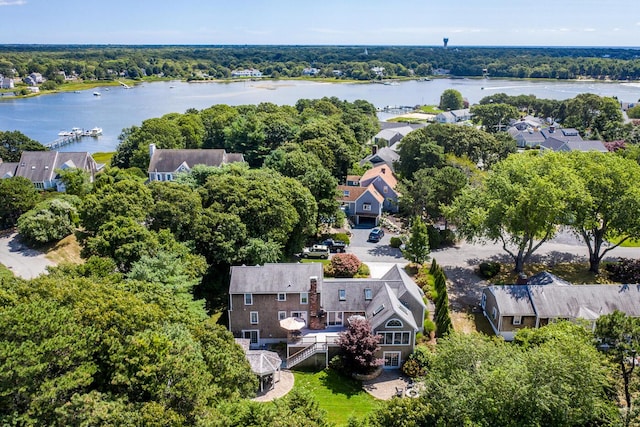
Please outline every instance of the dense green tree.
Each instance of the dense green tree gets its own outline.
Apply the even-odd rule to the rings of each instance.
[[[598,346],[612,361],[617,367],[619,373],[623,380],[623,387],[626,410],[624,419],[626,427],[629,425],[633,414],[632,409],[633,400],[631,388],[632,375],[637,364],[636,356],[640,350],[640,321],[617,310],[612,313],[599,317],[596,323],[595,336],[598,342]]]
[[[640,167],[637,162],[607,153],[587,152],[575,152],[565,157],[577,175],[585,189],[583,197],[575,198],[567,224],[585,240],[589,253],[590,272],[598,273],[601,261],[606,254],[629,239],[640,238],[640,191],[636,183],[640,181]]]
[[[425,135],[423,131],[419,129],[408,134],[403,140],[399,150],[400,160],[396,166],[396,170],[403,178],[412,179],[414,173],[420,169],[435,168],[440,167],[444,162],[444,148]]]
[[[169,229],[175,235],[178,240],[191,240],[194,236],[193,232],[194,224],[197,222],[202,210],[202,201],[198,192],[185,184],[181,184],[174,182],[166,182],[154,181],[149,184],[149,188],[154,202],[148,209],[148,220],[147,225],[151,230]]]
[[[90,192],[92,188],[91,177],[88,172],[80,168],[69,168],[64,170],[60,169],[56,170],[60,180],[64,186],[64,191],[68,194],[83,197]]]
[[[36,141],[31,139],[25,135],[18,131],[4,131],[0,130],[0,158],[4,162],[19,162],[22,151],[43,151],[47,149],[43,145]]]
[[[153,205],[153,200],[151,191],[142,181],[126,178],[108,185],[100,185],[96,183],[96,190],[84,198],[80,214],[82,226],[90,233],[96,233],[101,226],[117,217],[126,217],[141,224],[146,218]]]
[[[34,207],[41,198],[32,183],[27,178],[19,177],[10,177],[12,178],[0,179],[0,225],[4,228],[12,227],[17,221],[20,216]]]
[[[50,199],[40,203],[35,207],[21,216],[18,220],[18,229],[21,235],[28,241],[38,244],[43,244],[58,241],[72,234],[79,222],[78,210],[77,207],[81,203],[79,198],[75,196],[69,196]]]
[[[618,101],[613,98],[599,96],[594,94],[584,93],[577,96],[567,101],[566,114],[563,123],[565,127],[572,127],[587,135],[602,135],[604,138],[607,132],[615,134],[615,127],[622,126],[622,115]]]
[[[555,153],[548,153],[543,156],[520,154],[511,156],[494,166],[481,186],[468,188],[454,201],[451,207],[446,209],[446,216],[457,224],[460,236],[470,240],[485,239],[501,242],[504,250],[513,258],[515,272],[521,272],[524,264],[543,243],[553,237],[559,225],[567,223],[571,218],[570,208],[580,197],[584,197],[584,192],[579,179],[567,164],[563,155]]]
[[[441,95],[440,99],[439,108],[444,111],[453,110],[458,110],[463,108],[464,104],[462,94],[458,91],[454,89],[446,89]]]
[[[457,167],[451,166],[445,166],[441,168],[428,168],[418,170],[413,176],[412,181],[406,180],[402,183],[400,204],[405,211],[409,212],[413,215],[421,216],[425,215],[433,221],[438,220],[442,215],[442,207],[450,205],[454,200],[468,184],[468,179],[462,170]]]
[[[491,104],[478,105],[471,107],[472,119],[474,123],[481,124],[487,132],[494,133],[505,130],[508,127],[510,119],[515,119],[519,117],[518,110],[513,106],[507,104],[497,103],[489,103]]]

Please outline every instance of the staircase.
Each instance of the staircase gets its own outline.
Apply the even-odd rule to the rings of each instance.
[[[327,345],[324,341],[320,343],[314,343],[307,347],[290,356],[286,359],[285,366],[288,370],[293,367],[314,355],[318,353],[327,353]]]

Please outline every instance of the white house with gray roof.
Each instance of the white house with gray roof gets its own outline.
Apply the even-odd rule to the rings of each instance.
[[[325,364],[339,351],[335,341],[341,331],[345,330],[352,316],[365,317],[369,322],[373,333],[381,336],[381,349],[378,356],[384,359],[384,368],[399,368],[413,350],[416,334],[422,331],[426,308],[421,290],[399,266],[392,267],[381,279],[351,279],[323,278],[323,268],[321,263],[285,263],[260,266],[235,266],[231,268],[231,279],[229,293],[229,328],[235,337],[249,339],[253,348],[259,348],[267,344],[286,342],[288,359],[285,364],[290,367],[300,363],[314,363]],[[306,325],[294,334],[280,326],[280,321],[289,317],[303,318]]]
[[[596,320],[603,315],[609,314],[617,310],[633,317],[640,317],[640,284],[628,285],[573,285],[549,273],[544,272],[530,278],[525,284],[488,286],[483,290],[481,304],[482,310],[496,334],[507,340],[512,340],[518,330],[526,327],[537,328],[559,320],[586,320],[594,329]]]
[[[149,150],[150,160],[148,170],[149,181],[173,181],[177,173],[189,173],[194,166],[201,165],[219,167],[225,164],[236,162],[244,162],[244,156],[240,153],[228,153],[223,149],[158,149],[155,144],[149,144]]]

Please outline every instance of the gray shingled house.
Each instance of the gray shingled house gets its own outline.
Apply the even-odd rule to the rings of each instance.
[[[244,162],[244,156],[240,153],[228,153],[223,149],[160,149],[156,148],[155,144],[149,144],[149,151],[150,159],[148,171],[149,181],[172,181],[177,173],[188,173],[195,165],[202,165],[218,167],[228,163],[239,162]]]
[[[481,306],[484,314],[489,321],[495,333],[507,340],[512,340],[519,329],[527,327],[536,328],[558,320],[586,320],[594,329],[596,320],[601,316],[618,310],[634,317],[640,317],[640,285],[573,285],[547,272],[543,272],[531,277],[525,284],[488,286],[484,289],[482,295]]]
[[[88,152],[27,151],[21,153],[20,161],[16,163],[1,163],[0,172],[0,178],[9,178],[13,176],[20,176],[29,179],[37,189],[43,190],[47,189],[54,188],[61,192],[65,191],[64,184],[59,180],[59,176],[56,170],[64,170],[72,168],[76,168],[81,169],[89,173],[91,182],[100,167]]]
[[[373,333],[381,335],[382,339],[379,357],[383,359],[385,368],[399,368],[414,348],[415,334],[422,331],[426,307],[424,303],[422,291],[400,267],[394,266],[380,279],[323,279],[323,268],[321,263],[285,263],[260,266],[232,266],[229,294],[229,328],[236,338],[250,339],[252,348],[260,348],[268,344],[287,343],[287,368],[302,363],[324,365],[339,351],[335,341],[341,331],[345,330],[352,316],[364,317],[369,321]],[[303,319],[305,324],[298,330],[291,331],[281,327],[281,321],[291,317]]]

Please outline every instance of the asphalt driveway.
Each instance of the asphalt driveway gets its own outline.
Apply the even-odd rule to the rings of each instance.
[[[17,276],[26,279],[34,278],[46,272],[46,268],[54,264],[46,258],[44,254],[38,251],[29,248],[21,242],[16,233],[0,237],[0,263],[8,268]]]

